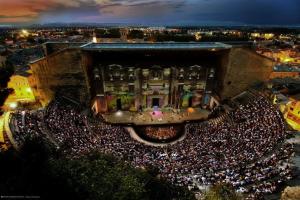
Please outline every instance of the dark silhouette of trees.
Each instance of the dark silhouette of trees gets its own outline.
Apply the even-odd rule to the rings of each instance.
[[[120,38],[121,34],[120,36],[120,29],[116,28],[111,28],[113,29],[96,29],[95,32],[97,37],[102,38]]]
[[[194,199],[194,195],[184,188],[174,186],[163,180],[157,179],[157,170],[152,169],[150,174],[147,170],[140,170],[133,168],[129,165],[109,155],[104,155],[97,152],[78,158],[67,158],[63,156],[60,151],[46,141],[40,138],[28,138],[25,143],[19,151],[10,150],[0,154],[0,168],[1,172],[0,185],[0,191],[1,195],[36,195],[41,197],[41,199],[68,199],[79,200],[115,199],[134,200],[145,199],[149,200],[162,199]]]
[[[183,34],[185,35],[180,35],[168,33],[157,33],[148,38],[147,40],[158,42],[172,41],[177,42],[188,42],[195,41],[195,36],[191,35]]]
[[[9,94],[13,92],[13,89],[9,88],[7,88],[7,85],[10,79],[11,75],[13,75],[14,71],[13,65],[8,62],[6,62],[5,65],[6,66],[0,67],[0,116],[2,112],[1,107],[4,103],[6,99],[9,95]]]
[[[143,39],[144,38],[144,34],[143,31],[139,30],[132,30],[128,33],[127,38],[130,39]]]
[[[243,199],[241,195],[235,192],[234,188],[231,185],[227,184],[220,183],[215,185],[210,189],[210,190],[206,192],[204,197],[203,200],[239,200]]]
[[[7,86],[8,81],[9,83],[10,77],[14,72],[14,69],[12,64],[7,61],[5,64],[5,66],[1,67],[0,68],[0,89],[6,88]]]

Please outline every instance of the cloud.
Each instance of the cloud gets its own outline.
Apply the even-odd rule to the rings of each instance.
[[[67,10],[82,7],[93,6],[98,8],[101,13],[101,11],[104,13],[112,12],[114,11],[109,11],[108,7],[116,7],[117,5],[120,7],[135,6],[145,4],[150,4],[158,2],[165,2],[162,0],[158,0],[154,1],[150,0],[149,1],[145,0],[4,0],[0,0],[0,17],[1,15],[0,22],[6,22],[31,21],[38,20],[40,16],[44,13],[49,12],[55,13],[56,9],[60,10],[64,9]]]
[[[83,4],[92,3],[94,3],[94,0],[4,0],[6,1],[2,0],[0,2],[0,14],[2,17],[0,18],[0,22],[18,22],[19,20],[23,22],[25,21],[29,21],[37,19],[41,13],[57,9],[62,7],[66,9],[69,8],[75,7],[79,7]]]
[[[29,22],[42,22],[40,23],[55,22],[124,22],[123,21],[135,23],[152,22],[164,23],[189,22],[199,23],[206,21],[228,22],[264,24],[266,23],[277,24],[300,24],[300,13],[299,0],[201,0],[0,0],[0,23]]]
[[[134,20],[144,18],[144,16],[149,19],[163,19],[167,16],[177,12],[175,11],[180,8],[184,5],[185,1],[183,0],[117,0],[108,2],[98,4],[100,13],[102,15],[108,15],[115,19],[120,18],[130,18]]]

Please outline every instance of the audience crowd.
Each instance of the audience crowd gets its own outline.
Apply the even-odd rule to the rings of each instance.
[[[262,194],[274,192],[283,181],[291,178],[292,172],[288,163],[293,150],[291,145],[284,143],[286,135],[283,118],[278,110],[263,97],[259,96],[245,105],[240,105],[237,109],[228,113],[220,120],[211,120],[199,123],[189,123],[185,125],[185,139],[174,144],[161,147],[149,146],[138,142],[132,138],[123,127],[111,125],[99,120],[92,119],[81,113],[79,109],[69,106],[58,100],[50,103],[42,118],[34,114],[25,113],[25,124],[22,124],[20,113],[15,113],[15,118],[20,129],[15,136],[16,142],[21,143],[24,134],[31,134],[36,135],[41,134],[40,125],[44,124],[50,137],[54,139],[62,150],[68,156],[76,157],[94,150],[111,154],[129,163],[138,168],[154,167],[158,169],[160,176],[177,185],[186,186],[191,190],[198,190],[219,182],[231,183],[238,191],[249,194],[248,198],[256,198]],[[170,135],[175,134],[175,129],[163,129],[147,130],[160,139],[161,132],[168,131]]]
[[[163,127],[147,126],[147,127],[142,129],[141,132],[142,130],[147,137],[159,140],[164,140],[176,137],[178,132],[178,128],[177,128],[173,126]]]
[[[22,145],[27,137],[43,136],[45,135],[43,131],[41,129],[42,125],[41,123],[43,116],[42,118],[42,113],[40,112],[31,113],[31,111],[24,110],[22,111],[16,111],[12,116],[10,122],[11,127],[10,127],[14,134],[14,140],[17,146],[18,146]]]

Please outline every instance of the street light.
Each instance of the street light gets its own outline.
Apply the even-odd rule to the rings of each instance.
[[[21,32],[21,37],[28,37],[29,36],[29,32],[27,30],[23,29]]]
[[[116,116],[117,116],[119,117],[123,115],[123,112],[119,110],[116,112]]]
[[[15,102],[11,102],[9,105],[10,108],[13,109],[17,108],[17,103]]]

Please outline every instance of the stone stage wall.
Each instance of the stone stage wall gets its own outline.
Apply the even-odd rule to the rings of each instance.
[[[91,86],[88,81],[88,67],[93,64],[87,62],[92,59],[87,59],[86,54],[78,47],[57,48],[57,44],[56,43],[52,49],[59,49],[50,55],[32,63],[31,67],[33,75],[30,79],[30,83],[37,98],[45,105],[52,100],[56,93],[60,93],[77,101],[88,105],[94,96],[90,93],[91,89]],[[216,67],[217,78],[216,83],[216,87],[211,89],[223,99],[235,96],[254,84],[259,82],[268,80],[272,72],[272,68],[274,64],[271,60],[259,55],[254,51],[249,48],[233,47],[233,48],[219,52],[220,55],[215,63]],[[203,51],[201,56],[198,57],[203,59]],[[206,58],[210,58],[208,54]],[[98,61],[101,62],[101,57]]]
[[[274,65],[273,61],[269,59],[259,55],[254,51],[250,49],[246,48],[232,48],[225,57],[224,55],[220,65],[222,67],[218,72],[219,81],[217,94],[218,93],[222,99],[233,97],[237,95],[251,86],[262,81],[268,80],[272,71]]]
[[[81,53],[80,49],[73,48],[75,49],[66,49],[60,50],[50,55],[31,64],[32,75],[30,83],[33,88],[34,93],[43,105],[47,105],[48,102],[52,100],[56,93],[59,93],[65,96],[73,99],[81,103],[87,103],[89,100],[89,96],[85,79],[84,73],[81,66]]]

